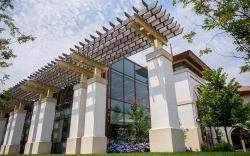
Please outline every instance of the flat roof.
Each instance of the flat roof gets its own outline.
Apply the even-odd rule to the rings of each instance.
[[[241,86],[238,90],[239,93],[250,93],[250,86]]]
[[[92,34],[88,39],[84,39],[84,41],[79,42],[79,45],[75,45],[74,48],[70,49],[73,53],[75,51],[84,55],[89,58],[102,64],[109,65],[123,58],[128,57],[154,45],[151,39],[152,35],[157,35],[161,41],[164,40],[165,41],[164,45],[171,38],[180,34],[184,30],[180,26],[161,5],[157,1],[153,3],[149,4],[142,0],[142,3],[144,7],[140,10],[134,7],[133,8],[134,13],[131,15],[125,12],[126,19],[123,20],[117,17],[118,24],[115,24],[109,21],[110,28],[102,27],[104,33],[101,33],[101,31],[96,31],[96,34]],[[14,98],[21,99],[29,101],[33,101],[38,99],[38,94],[32,92],[28,92],[21,89],[22,85],[29,80],[32,80],[54,86],[59,88],[63,88],[77,84],[80,80],[80,76],[75,73],[63,70],[58,67],[58,63],[62,60],[83,68],[78,62],[76,62],[66,54],[62,54],[62,56],[60,56],[43,67],[29,76],[27,80],[25,79],[13,87],[15,91]],[[152,31],[142,33],[144,28],[148,28]],[[140,27],[141,22],[144,27]],[[135,28],[139,25],[139,29]]]
[[[173,56],[173,64],[176,64],[182,62],[186,62],[189,66],[190,69],[198,75],[201,76],[201,72],[206,69],[209,69],[209,66],[208,66],[196,55],[190,50],[188,50]]]

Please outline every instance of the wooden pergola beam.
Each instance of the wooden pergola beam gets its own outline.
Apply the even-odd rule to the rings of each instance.
[[[54,86],[42,83],[37,81],[31,80],[30,80],[25,83],[25,84],[29,86],[34,88],[38,88],[42,90],[46,90],[49,91],[47,90],[54,91],[55,92],[59,90],[60,89]]]
[[[162,43],[163,43],[167,42],[167,38],[162,35],[154,29],[151,25],[144,21],[142,17],[141,18],[138,14],[134,14],[134,21],[132,23],[132,27],[137,31],[141,33],[146,37],[153,41],[156,40],[157,40]]]
[[[72,49],[70,49],[73,53],[69,55],[73,58],[73,59],[83,64],[85,64],[92,67],[98,68],[105,71],[108,69],[106,65],[102,64],[87,57],[86,56],[79,53],[78,53]]]
[[[75,65],[71,64],[71,63],[60,60],[59,62],[58,60],[58,67],[64,70],[75,73],[81,75],[83,74],[84,75],[88,77],[92,77],[94,73],[91,71],[87,70]]]
[[[21,87],[21,91],[22,90],[29,92],[34,92],[39,94],[43,94],[46,95],[47,94],[47,90],[44,90],[40,88],[38,88],[31,86],[26,85],[22,85]]]

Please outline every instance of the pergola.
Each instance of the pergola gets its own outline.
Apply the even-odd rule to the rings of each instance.
[[[111,28],[102,27],[104,34],[97,30],[95,35],[90,35],[90,38],[84,40],[84,42],[79,42],[79,45],[75,45],[75,48],[70,49],[71,53],[69,55],[63,54],[34,73],[29,76],[27,80],[22,81],[13,87],[14,91],[15,91],[14,98],[29,101],[34,101],[38,99],[40,94],[49,90],[55,92],[65,87],[74,85],[80,82],[81,76],[91,77],[93,74],[93,68],[98,67],[102,72],[106,70],[107,66],[125,57],[128,57],[141,51],[157,44],[166,44],[169,39],[182,33],[183,29],[162,7],[157,1],[151,4],[147,4],[146,2],[142,1],[144,8],[140,10],[134,7],[133,8],[134,13],[131,15],[125,12],[126,19],[124,20],[117,17],[118,24],[116,24],[109,22]]]

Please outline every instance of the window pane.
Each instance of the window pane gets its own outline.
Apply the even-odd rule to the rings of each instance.
[[[131,113],[131,105],[130,104],[126,104],[125,102],[124,106],[125,104],[125,108],[124,113],[129,114]]]
[[[134,64],[128,60],[125,59],[124,62],[124,74],[128,75],[132,77],[134,77]]]
[[[124,78],[124,101],[130,103],[134,103],[135,101],[135,94],[134,81],[133,79],[126,76]]]
[[[124,119],[125,124],[130,124],[134,121],[131,119],[131,115],[127,114],[125,114],[125,121]]]
[[[147,70],[144,68],[137,65],[135,65],[135,77],[138,81],[139,80],[143,82],[147,82],[148,74]]]
[[[136,103],[144,105],[146,107],[150,106],[149,105],[149,98],[147,85],[141,82],[137,81],[136,82]]]
[[[123,125],[123,113],[119,113],[112,111],[111,110],[110,122],[111,124],[122,125]]]
[[[112,64],[112,68],[118,71],[123,73],[123,60],[121,60],[117,62]]]
[[[111,70],[111,98],[117,99],[119,100],[123,100],[123,78],[122,74],[119,73],[113,70],[112,72]]]
[[[123,112],[123,102],[122,102],[115,100],[111,100],[111,110],[117,112]]]

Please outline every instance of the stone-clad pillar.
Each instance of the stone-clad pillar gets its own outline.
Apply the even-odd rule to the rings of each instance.
[[[105,153],[106,151],[107,139],[105,135],[106,110],[106,92],[107,80],[99,76],[95,76],[95,77],[88,80],[87,96],[86,109],[85,116],[85,120],[84,137],[82,137],[81,148],[81,152],[82,154],[95,153]]]
[[[5,119],[5,114],[4,110],[0,110],[0,145],[2,145],[3,139],[4,137],[5,127],[7,119],[6,117]]]
[[[30,153],[35,154],[50,153],[51,151],[51,145],[52,147],[51,139],[54,121],[55,112],[55,108],[57,100],[49,96],[50,97],[43,98],[41,101],[41,106],[38,121],[37,129],[35,138],[35,142],[33,142],[32,148],[32,152]]]
[[[151,121],[151,128],[149,132],[150,150],[152,152],[166,152],[185,151],[183,131],[180,128],[179,120],[178,115],[176,98],[174,85],[173,74],[172,61],[173,59],[171,55],[161,47],[156,49],[151,53],[146,56],[147,62],[149,82],[150,107]]]
[[[18,154],[20,151],[20,144],[23,128],[25,120],[26,114],[27,111],[23,109],[23,106],[22,108],[18,108],[14,110],[13,115],[13,117],[12,124],[11,124],[9,136],[7,144],[5,148],[5,154]]]
[[[25,145],[24,154],[31,154],[32,150],[32,146],[34,141],[35,141],[37,128],[39,119],[39,115],[40,111],[41,102],[40,100],[35,102],[34,103],[32,115],[30,126],[29,132],[28,139]]]
[[[3,145],[2,143],[1,147],[0,154],[4,154],[5,148],[8,142],[9,135],[10,133],[10,129],[12,124],[13,118],[14,113],[12,111],[9,115],[7,126],[4,137]]]
[[[85,112],[86,107],[87,89],[87,77],[83,77],[80,83],[74,86],[74,91],[73,100],[71,117],[70,132],[69,137],[67,140],[66,154],[80,154],[81,146],[81,138],[83,137],[84,133]]]

